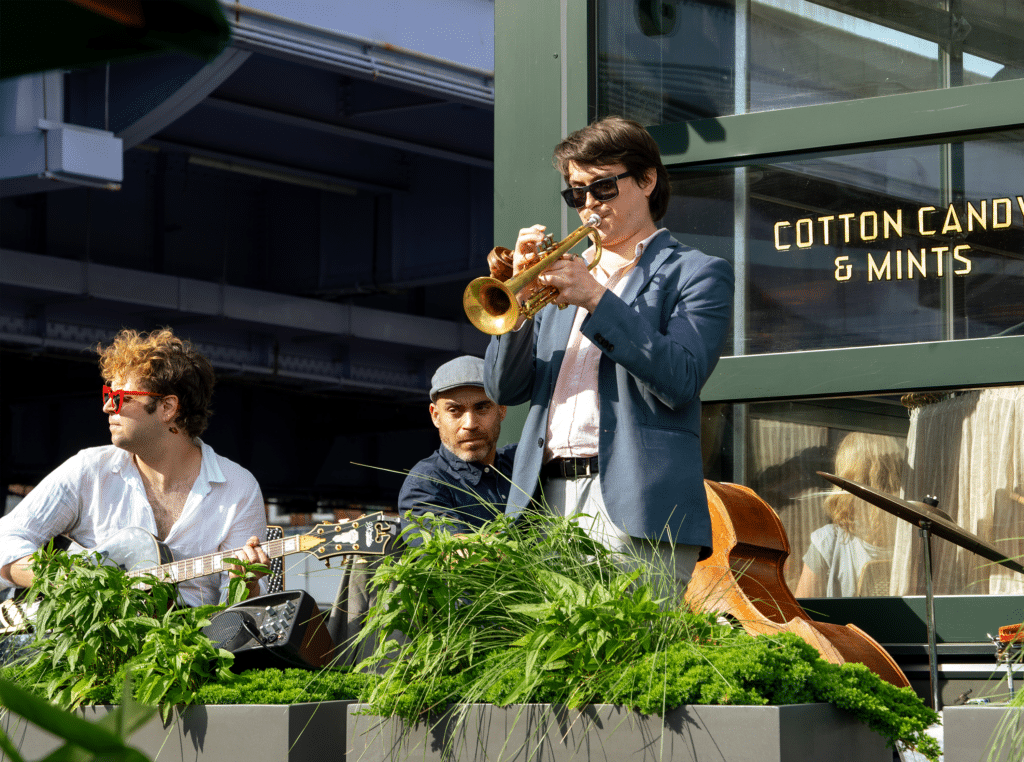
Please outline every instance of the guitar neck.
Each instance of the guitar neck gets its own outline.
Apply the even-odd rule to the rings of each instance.
[[[128,572],[128,576],[133,577],[152,575],[163,580],[175,583],[226,571],[225,558],[240,558],[241,547],[233,550],[225,551]],[[300,543],[300,536],[292,536],[266,542],[261,544],[269,558],[277,558],[302,550]]]

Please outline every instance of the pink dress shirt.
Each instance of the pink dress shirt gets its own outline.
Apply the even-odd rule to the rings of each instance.
[[[578,307],[574,325],[559,372],[549,412],[544,462],[557,458],[573,458],[592,457],[598,455],[600,404],[598,393],[598,368],[601,352],[581,331],[582,322],[589,313],[584,309]],[[608,251],[604,251],[600,264],[591,272],[598,282],[620,297],[631,272],[648,244],[661,230],[637,244],[633,259],[626,259]]]

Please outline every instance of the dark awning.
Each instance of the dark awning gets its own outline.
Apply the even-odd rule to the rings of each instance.
[[[65,68],[81,68],[103,63],[173,50],[180,51],[208,60],[220,53],[230,40],[230,27],[217,0],[0,0],[0,77],[5,78],[34,72]]]

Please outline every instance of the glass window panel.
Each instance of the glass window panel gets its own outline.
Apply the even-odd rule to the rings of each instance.
[[[1018,179],[1024,172],[1024,132],[1012,131],[946,144],[911,146],[844,154],[816,155],[744,167],[680,170],[674,174],[672,203],[663,223],[683,242],[733,262],[739,277],[733,342],[725,353],[751,354],[986,337],[1024,333],[1024,316],[1019,297],[1024,285],[1024,200]]]
[[[804,0],[742,0],[732,3],[715,0],[597,0],[597,112],[602,115],[613,113],[634,118],[645,124],[658,124],[982,83],[1024,77],[1024,5],[986,0],[964,0],[959,11],[947,11],[945,3],[923,0],[863,3],[856,0],[811,3]]]
[[[703,430],[706,474],[709,479],[747,484],[777,513],[784,526],[792,551],[783,568],[788,587],[799,597],[905,596],[925,593],[923,551],[916,527],[883,507],[853,497],[819,476],[818,471],[835,474],[867,486],[882,497],[915,502],[934,494],[940,507],[960,529],[961,544],[935,537],[932,542],[935,593],[944,595],[977,594],[1017,595],[1024,592],[1024,575],[992,562],[964,547],[979,540],[1014,560],[1024,557],[1024,460],[1018,451],[1024,417],[1024,386],[886,397],[704,406]]]
[[[680,122],[735,113],[735,11],[729,3],[652,0],[598,0],[597,7],[597,108],[600,115],[615,114],[649,124]]]

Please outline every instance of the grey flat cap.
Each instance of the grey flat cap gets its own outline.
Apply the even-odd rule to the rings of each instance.
[[[440,366],[432,377],[432,385],[430,391],[430,400],[435,402],[439,393],[462,386],[471,386],[484,387],[484,361],[480,358],[466,355],[456,358]]]

